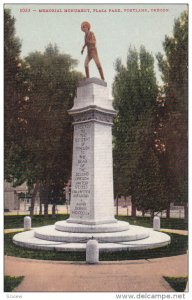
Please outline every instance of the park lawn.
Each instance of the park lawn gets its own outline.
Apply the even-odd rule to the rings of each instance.
[[[22,276],[16,277],[8,276],[4,276],[4,292],[12,292],[22,281],[24,277]]]
[[[183,277],[170,277],[164,276],[164,278],[169,284],[176,292],[181,292],[185,291],[186,286],[187,284],[188,278],[187,276]]]
[[[168,229],[173,229],[188,230],[188,223],[187,225],[184,221],[184,219],[173,218],[165,219],[167,218],[162,218],[160,219],[161,223],[161,228]],[[132,225],[142,226],[152,228],[153,226],[153,219],[149,217],[135,217],[119,216],[118,219],[122,221],[126,221],[130,223]]]
[[[32,217],[32,227],[38,227],[48,225],[53,225],[55,222],[67,219],[70,216],[66,214],[58,214],[53,218],[51,215],[47,216],[42,216],[36,215]],[[116,218],[122,221],[126,221],[130,223],[131,225],[135,225],[147,227],[153,227],[153,220],[149,217],[134,217],[120,216]],[[167,219],[161,218],[161,228],[172,229],[176,229],[187,230],[188,228],[187,224],[186,223],[185,224],[183,219],[172,219],[174,218]],[[23,224],[24,216],[5,216],[4,219],[4,227],[5,229],[18,228],[23,228]]]
[[[32,217],[32,227],[37,227],[49,225],[53,225],[55,222],[67,219],[70,216],[66,214],[59,214],[54,217],[52,217],[52,215],[45,216],[43,215],[36,215]],[[16,216],[4,216],[4,229],[21,228],[23,228],[24,224],[24,219],[25,215],[20,215]]]

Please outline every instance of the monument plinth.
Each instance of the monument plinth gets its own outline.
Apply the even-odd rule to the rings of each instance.
[[[24,247],[47,250],[68,251],[86,251],[86,242],[94,238],[99,244],[99,251],[117,251],[126,249],[137,250],[154,248],[164,246],[170,243],[170,237],[163,233],[155,231],[151,229],[138,226],[132,226],[127,222],[117,221],[114,217],[113,173],[112,146],[112,132],[113,117],[117,114],[112,105],[112,101],[108,99],[108,92],[106,82],[97,78],[89,78],[80,82],[77,91],[77,96],[74,101],[74,107],[68,112],[72,116],[74,121],[73,156],[70,216],[68,220],[56,222],[55,225],[44,226],[22,233],[16,234],[13,238],[13,242],[17,245]]]
[[[112,144],[112,130],[113,118],[116,114],[112,106],[112,101],[108,99],[108,90],[105,82],[94,78],[84,80],[80,84],[77,90],[77,96],[75,99],[73,108],[68,113],[73,116],[74,122],[73,155],[72,174],[71,197],[70,217],[68,222],[95,225],[100,224],[115,223],[114,212],[113,177]]]

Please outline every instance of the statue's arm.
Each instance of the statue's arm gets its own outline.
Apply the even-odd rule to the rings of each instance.
[[[84,50],[87,45],[87,43],[86,41],[82,48],[81,53],[82,55],[84,51]]]

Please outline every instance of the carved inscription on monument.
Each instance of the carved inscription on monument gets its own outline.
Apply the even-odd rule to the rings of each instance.
[[[91,123],[85,124],[79,124],[75,126],[74,137],[74,148],[75,158],[74,156],[75,162],[75,170],[73,170],[72,194],[73,201],[73,205],[71,213],[74,217],[79,218],[88,217],[90,214],[90,170],[89,171],[91,161],[90,160],[90,155],[89,155],[91,144]]]

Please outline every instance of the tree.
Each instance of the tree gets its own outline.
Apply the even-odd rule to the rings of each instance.
[[[157,56],[160,70],[162,73],[162,79],[164,83],[163,90],[163,108],[162,105],[159,114],[161,117],[161,130],[158,131],[158,138],[165,146],[165,154],[162,162],[164,171],[164,176],[166,177],[167,185],[170,195],[170,202],[180,199],[180,201],[187,207],[187,193],[188,171],[187,165],[188,163],[188,139],[187,135],[188,129],[188,14],[185,10],[175,22],[173,30],[173,36],[170,37],[166,36],[163,45],[165,54],[163,55],[159,53]]]
[[[27,133],[26,148],[28,155],[28,177],[33,183],[40,182],[43,197],[45,206],[45,214],[47,214],[48,198],[51,186],[64,186],[64,184],[70,177],[71,171],[72,149],[72,125],[71,118],[66,111],[72,107],[76,91],[77,82],[82,75],[73,70],[77,62],[66,54],[60,54],[57,47],[50,44],[45,50],[43,54],[38,52],[32,53],[24,59],[30,67],[28,76],[30,85],[29,98],[29,106],[27,114]]]
[[[155,151],[151,147],[147,154],[147,158],[142,161],[137,172],[133,177],[133,182],[132,193],[138,210],[140,210],[143,212],[149,211],[153,218],[154,214],[160,212],[166,208],[168,202],[166,190],[166,184],[164,179],[161,173],[160,165]]]
[[[25,156],[22,151],[24,142],[25,122],[23,115],[24,110],[26,105],[26,97],[27,87],[25,83],[26,73],[26,65],[24,61],[20,58],[21,44],[15,33],[15,19],[11,15],[10,10],[5,9],[4,12],[4,125],[4,129],[5,141],[4,145],[5,163],[5,179],[16,184],[17,173],[19,173],[22,165],[25,163]],[[23,155],[23,161],[18,166],[17,163]]]
[[[10,12],[5,9],[5,118],[5,179],[14,182],[15,187],[26,180],[31,190],[32,196],[31,214],[33,213],[33,209],[35,197],[38,190],[42,189],[46,190],[47,197],[44,202],[48,201],[49,190],[52,185],[59,187],[70,178],[72,153],[72,125],[71,118],[66,111],[72,107],[76,91],[77,82],[83,76],[74,69],[77,64],[76,60],[72,59],[70,55],[64,54],[60,54],[58,48],[49,44],[46,48],[44,53],[37,52],[29,54],[25,59],[20,59],[20,43],[15,34],[15,19],[11,17]]]
[[[129,146],[133,139],[132,129],[135,123],[136,116],[133,112],[137,109],[137,102],[139,98],[139,92],[137,88],[139,79],[138,62],[138,54],[136,50],[129,49],[129,54],[127,60],[127,67],[124,67],[119,58],[116,62],[116,70],[117,74],[114,81],[113,86],[114,107],[118,112],[117,116],[114,121],[113,133],[114,141],[114,181],[115,193],[130,194],[131,192],[131,175],[137,164],[136,158],[133,158],[135,151],[131,148]],[[132,160],[129,160],[129,168],[127,168],[127,158],[132,155]],[[130,72],[127,71],[129,67]],[[136,145],[132,143],[132,146]]]
[[[154,71],[154,59],[151,54],[146,51],[142,46],[139,53],[134,49],[129,48],[126,67],[122,65],[120,59],[116,63],[116,69],[117,73],[113,86],[114,104],[115,108],[118,112],[113,131],[114,137],[114,169],[115,191],[120,194],[128,194],[132,196],[132,205],[142,210],[150,210],[152,214],[166,206],[166,199],[165,184],[160,173],[159,159],[156,153],[155,142],[155,130],[157,126],[157,121],[156,114],[158,89]]]
[[[17,85],[18,76],[20,72],[20,51],[21,45],[19,39],[15,35],[15,19],[11,15],[9,10],[5,9],[4,12],[4,75],[5,83],[4,87],[5,107],[5,131],[8,135],[11,131],[13,125],[12,124],[17,119],[19,100]],[[8,143],[9,141],[7,138],[6,142]],[[15,119],[12,121],[13,117]],[[9,124],[8,122],[9,119]]]
[[[28,82],[28,66],[24,60],[20,57],[21,47],[20,40],[16,37],[15,28],[15,18],[12,17],[10,10],[5,9],[4,12],[4,126],[4,179],[12,183],[14,187],[18,186],[27,180],[26,172],[28,164],[28,158],[25,146],[26,145],[27,129],[26,112],[28,109],[28,96],[27,96],[29,87]]]

